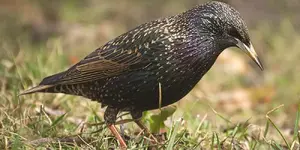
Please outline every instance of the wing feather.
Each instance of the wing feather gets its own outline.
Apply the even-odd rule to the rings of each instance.
[[[88,82],[105,78],[115,76],[122,73],[123,72],[129,71],[130,66],[134,64],[140,63],[141,59],[141,58],[136,55],[124,53],[120,53],[119,51],[115,51],[115,53],[119,52],[119,54],[114,55],[110,53],[107,53],[107,55],[101,56],[100,53],[93,53],[92,52],[93,56],[90,55],[86,58],[74,66],[67,70],[64,76],[60,79],[59,84],[74,84]],[[96,50],[101,52],[101,49]],[[109,51],[113,51],[115,50],[111,50]]]
[[[54,84],[73,84],[89,82],[93,81],[107,78],[119,75],[134,70],[147,68],[154,61],[154,53],[162,53],[166,50],[164,44],[168,42],[169,33],[163,32],[161,28],[157,25],[161,23],[161,20],[147,24],[145,24],[124,34],[109,42],[100,48],[96,50],[79,62],[66,71],[60,74],[56,77],[52,77],[44,81],[45,83]],[[147,30],[142,30],[143,28],[147,28]],[[161,35],[166,34],[165,37]],[[153,37],[157,37],[154,40]]]

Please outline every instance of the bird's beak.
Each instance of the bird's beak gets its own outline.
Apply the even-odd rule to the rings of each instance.
[[[262,64],[258,56],[253,47],[252,43],[250,43],[250,46],[245,45],[244,43],[239,40],[237,40],[238,42],[237,46],[241,49],[260,67],[261,71],[262,70],[264,69]]]

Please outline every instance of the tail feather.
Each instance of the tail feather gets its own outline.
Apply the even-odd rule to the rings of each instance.
[[[43,92],[48,89],[55,86],[56,85],[39,85],[37,86],[32,88],[24,91],[19,94],[18,96],[27,95],[25,94],[30,94],[38,92]]]

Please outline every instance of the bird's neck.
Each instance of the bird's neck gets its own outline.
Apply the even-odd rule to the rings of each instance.
[[[194,76],[198,76],[199,80],[200,80],[205,73],[209,71],[209,70],[213,65],[218,57],[223,51],[225,49],[229,47],[229,45],[226,45],[221,43],[217,40],[208,40],[204,42],[203,41],[199,43],[196,55],[194,55],[194,58],[189,62],[193,72],[197,75]]]

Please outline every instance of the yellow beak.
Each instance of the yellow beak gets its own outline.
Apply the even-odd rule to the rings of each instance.
[[[262,64],[258,56],[253,47],[252,43],[250,43],[250,47],[249,47],[243,43],[241,41],[237,40],[238,42],[237,46],[241,49],[260,67],[261,71],[262,70],[264,69]]]

